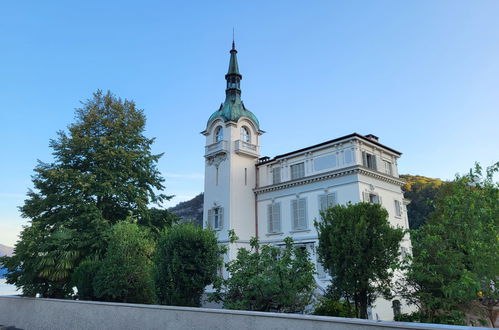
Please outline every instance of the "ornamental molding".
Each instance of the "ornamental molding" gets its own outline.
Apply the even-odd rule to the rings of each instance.
[[[222,154],[218,154],[212,157],[207,158],[207,164],[210,166],[214,166],[218,169],[221,163],[227,159],[227,154],[225,153],[220,153]]]
[[[355,174],[360,174],[372,177],[382,181],[386,182],[400,186],[403,186],[404,182],[394,177],[389,176],[372,170],[360,165],[356,165],[338,170],[332,171],[317,175],[302,178],[291,181],[283,182],[278,184],[270,185],[254,189],[254,192],[257,194],[286,189],[291,187],[303,185],[315,182],[323,181],[339,177]]]

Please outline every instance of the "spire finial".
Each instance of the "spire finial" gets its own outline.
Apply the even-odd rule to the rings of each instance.
[[[235,42],[234,33],[235,35],[234,30],[235,30],[233,26],[233,35],[232,46],[232,50],[235,50]]]

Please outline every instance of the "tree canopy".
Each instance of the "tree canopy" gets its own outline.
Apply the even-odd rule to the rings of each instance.
[[[151,226],[164,225],[165,221],[151,222],[148,207],[149,203],[159,203],[169,197],[159,192],[165,188],[156,164],[161,156],[151,153],[151,146],[154,140],[144,137],[145,116],[142,110],[137,109],[133,101],[119,99],[109,92],[96,91],[92,98],[83,103],[81,108],[76,109],[75,122],[68,127],[68,132],[58,131],[58,138],[50,141],[50,146],[53,150],[53,163],[38,162],[32,179],[34,190],[28,190],[28,197],[20,209],[23,217],[30,219],[30,224],[25,227],[15,248],[15,255],[1,261],[10,272],[7,276],[7,282],[22,288],[25,295],[39,294],[45,297],[63,297],[73,294],[69,279],[76,266],[90,255],[104,256],[107,245],[106,234],[111,225],[123,220],[131,214]]]
[[[446,194],[436,201],[436,208],[429,221],[413,234],[414,255],[408,267],[407,280],[403,285],[403,293],[409,301],[420,307],[420,321],[438,323],[447,323],[464,324],[464,313],[472,302],[482,302],[485,306],[486,312],[490,315],[493,306],[499,303],[499,278],[499,242],[498,238],[499,228],[499,183],[494,181],[494,176],[499,170],[499,162],[485,171],[478,165],[466,175],[456,177]]]
[[[244,310],[293,313],[304,312],[306,306],[310,304],[315,287],[314,272],[314,266],[308,258],[308,254],[304,247],[293,245],[293,240],[287,236],[285,240],[285,246],[281,247],[266,245],[260,245],[257,239],[252,238],[250,243],[252,251],[241,247],[238,251],[237,258],[225,264],[230,275],[227,279],[220,278],[215,284],[216,292],[211,295],[211,300],[223,302],[223,308]]]
[[[400,243],[404,235],[404,229],[391,227],[388,221],[388,212],[378,204],[360,203],[352,205],[338,205],[321,212],[322,221],[314,223],[318,231],[319,241],[318,253],[324,268],[328,270],[332,278],[328,296],[343,300],[354,304],[357,316],[361,318],[367,318],[367,308],[372,305],[378,296],[390,297],[393,272],[399,262],[399,255]]]

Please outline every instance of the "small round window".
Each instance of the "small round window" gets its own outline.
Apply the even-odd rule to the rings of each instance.
[[[251,141],[251,137],[249,131],[250,130],[246,127],[245,126],[241,127],[241,139],[243,142],[250,143]]]
[[[219,142],[223,140],[223,128],[220,126],[218,126],[215,131],[215,142]]]

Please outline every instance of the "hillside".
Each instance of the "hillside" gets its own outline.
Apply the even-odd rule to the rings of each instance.
[[[2,244],[0,244],[0,256],[3,256],[8,255],[6,256],[11,256],[13,252],[13,248]]]
[[[204,197],[203,193],[201,193],[189,201],[181,202],[174,207],[167,209],[171,212],[175,214],[180,217],[181,221],[184,222],[193,220],[194,223],[202,227],[203,219],[203,203]]]

